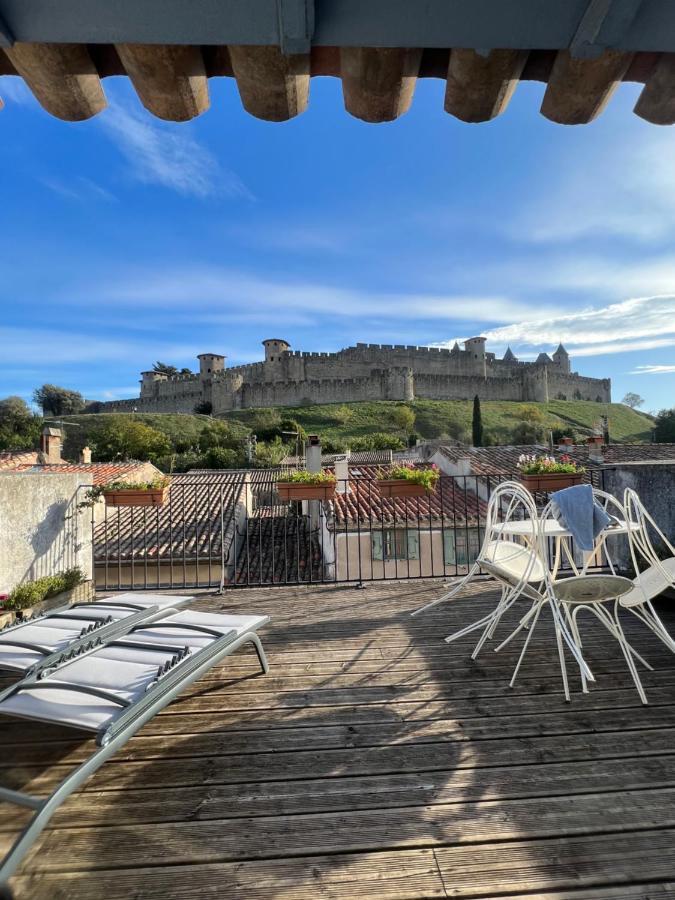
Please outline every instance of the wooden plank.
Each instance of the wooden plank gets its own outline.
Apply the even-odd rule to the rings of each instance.
[[[129,44],[116,44],[116,51],[143,105],[152,113],[162,119],[172,121],[185,121],[200,115],[209,108],[209,96],[206,73],[200,47],[192,46]]]
[[[596,759],[628,759],[663,755],[672,752],[675,729],[655,729],[640,732],[568,735],[563,741],[559,736],[518,738],[468,744],[459,742],[411,743],[362,749],[357,753],[350,749],[295,751],[175,759],[169,758],[155,760],[151,763],[116,757],[98,771],[93,781],[88,782],[84,789],[115,790],[132,786],[154,788],[319,778],[351,777],[389,773],[394,774],[434,771],[454,771],[511,764],[516,759],[522,764],[583,760],[591,756]],[[3,786],[39,794],[53,788],[73,767],[56,764],[46,769],[18,764],[13,768],[3,769]]]
[[[538,796],[562,795],[572,799],[573,795],[617,790],[618,786],[626,790],[675,787],[675,754],[634,760],[584,760],[554,764],[515,765],[485,769],[481,779],[472,771],[410,773],[399,775],[376,774],[372,776],[216,785],[197,790],[193,787],[171,788],[160,792],[142,787],[98,792],[94,781],[87,792],[76,795],[54,817],[53,828],[90,825],[170,822],[352,810],[515,799]],[[16,828],[16,823],[2,821],[1,830]]]
[[[494,896],[496,885],[504,886],[504,892],[520,896],[524,893],[591,887],[631,884],[644,880],[655,881],[670,880],[675,869],[675,833],[671,830],[646,830],[639,833],[589,836],[513,842],[474,847],[470,856],[459,848],[436,849],[435,854],[448,892],[452,897],[483,898]]]
[[[668,125],[675,124],[675,54],[669,53],[663,53],[660,58],[655,68],[649,77],[640,95],[634,108],[635,114],[651,123],[659,125]]]
[[[333,900],[408,900],[412,898],[446,898],[432,850],[405,851],[272,860],[233,864],[176,866],[98,871],[96,877],[96,896],[114,900],[127,900],[131,897],[147,900],[162,900],[179,894],[182,900],[201,900],[207,896],[223,900],[239,900],[243,897],[253,897],[257,900],[317,900],[324,897]],[[92,900],[92,882],[85,874],[61,873],[55,876],[41,872],[37,878],[20,877],[13,880],[17,900]]]
[[[415,849],[431,846],[466,845],[517,840],[525,833],[536,834],[539,838],[612,832],[616,835],[649,827],[675,828],[675,788],[656,791],[634,791],[577,796],[572,804],[567,797],[397,808],[246,819],[170,823],[128,826],[123,830],[113,827],[95,829],[79,828],[47,833],[30,856],[34,872],[92,870],[114,866],[138,866],[146,862],[150,846],[154,865],[260,859],[283,856],[374,851],[390,847]],[[675,857],[675,849],[671,848],[671,865]],[[0,833],[0,845],[6,840]]]
[[[632,54],[606,50],[599,58],[591,59],[573,58],[568,50],[560,50],[557,54],[542,103],[541,112],[546,118],[561,124],[585,124],[596,118],[602,111],[618,86],[631,63]]]
[[[4,51],[33,94],[44,109],[58,118],[68,121],[78,121],[87,119],[101,112],[107,105],[98,74],[85,45],[76,44],[28,43],[17,42],[11,47],[5,47]]]
[[[483,55],[471,49],[458,49],[450,51],[444,106],[445,111],[466,122],[481,122],[490,120],[501,114],[506,108],[516,88],[528,56],[528,51],[514,50],[494,50]]]
[[[278,47],[268,46],[240,46],[230,45],[228,49],[232,67],[243,106],[251,115],[269,121],[285,121],[305,111],[309,98],[310,64],[309,54],[283,55]]]
[[[370,123],[392,121],[408,111],[412,101],[422,55],[421,48],[391,48],[341,47],[340,52],[342,85],[346,111],[355,117]]]

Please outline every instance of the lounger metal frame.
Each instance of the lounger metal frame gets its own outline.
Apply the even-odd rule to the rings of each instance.
[[[97,748],[91,756],[64,779],[47,798],[0,787],[0,800],[33,810],[34,814],[0,864],[0,884],[5,884],[15,871],[32,844],[65,799],[95,772],[147,722],[172,701],[185,688],[197,680],[208,670],[245,643],[253,643],[263,674],[270,670],[261,641],[253,630],[236,636],[236,628],[223,632],[206,626],[181,624],[180,628],[218,636],[213,642],[198,650],[186,653],[183,647],[118,640],[122,635],[112,635],[90,647],[81,644],[75,653],[15,684],[4,696],[30,689],[65,689],[54,675],[71,661],[108,645],[125,646],[165,653],[177,651],[169,665],[164,667],[142,696],[132,702],[101,689],[67,684],[67,689],[104,698],[120,705],[120,714],[105,726],[96,731]],[[130,624],[127,616],[125,636],[137,629],[146,629],[148,625],[165,628],[169,622]],[[269,622],[269,616],[255,626],[262,627]]]

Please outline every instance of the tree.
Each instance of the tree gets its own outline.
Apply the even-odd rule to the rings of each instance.
[[[528,404],[521,407],[518,416],[519,421],[512,433],[512,439],[515,444],[530,444],[539,443],[544,439],[545,433],[545,418],[540,408],[532,404]]]
[[[131,417],[110,415],[105,422],[91,433],[91,445],[97,461],[114,461],[131,459],[154,462],[162,457],[168,456],[172,450],[171,443],[165,434]]]
[[[233,449],[226,448],[221,446],[216,446],[208,450],[202,458],[203,467],[210,469],[229,469],[242,467],[243,462],[242,454]]]
[[[483,427],[480,400],[477,394],[475,395],[473,403],[472,426],[472,440],[473,446],[478,447],[483,446]]]
[[[33,415],[23,399],[17,396],[11,396],[0,400],[0,450],[28,450],[37,448],[42,421],[38,416]]]
[[[165,375],[170,377],[178,375],[179,373],[178,369],[174,366],[166,364],[160,361],[156,361],[153,365],[153,371],[157,373]]]
[[[636,409],[644,404],[644,400],[641,396],[636,393],[628,391],[621,402],[625,405],[629,406],[632,409]]]
[[[335,408],[333,412],[333,417],[336,423],[343,426],[351,422],[354,416],[354,410],[350,407],[343,404]]]
[[[674,408],[661,410],[656,417],[656,423],[654,431],[654,440],[659,443],[675,443],[675,406]]]
[[[394,425],[402,431],[406,435],[411,433],[415,424],[415,414],[408,406],[396,406],[391,412],[391,419]]]
[[[44,415],[58,416],[75,414],[81,412],[85,406],[84,398],[79,392],[70,390],[56,385],[45,384],[34,390],[33,397],[34,402],[41,407]]]
[[[207,424],[201,429],[198,442],[200,450],[204,453],[213,448],[224,448],[237,450],[241,450],[241,440],[232,430],[228,423],[221,420],[214,420]]]

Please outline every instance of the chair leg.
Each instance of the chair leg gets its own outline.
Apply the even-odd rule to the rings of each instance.
[[[502,595],[498,605],[494,612],[492,621],[487,623],[483,632],[473,651],[471,658],[476,660],[486,640],[491,639],[505,611],[505,603],[506,591],[502,591]]]
[[[269,666],[267,658],[261,642],[256,634],[251,634],[248,639],[253,645],[255,650],[262,670],[265,675],[269,672]]]
[[[530,622],[534,616],[535,620],[539,613],[539,610],[542,604],[541,602],[535,602],[526,615],[521,619],[519,624],[515,630],[498,646],[493,651],[498,652],[504,648],[522,629],[531,627]]]
[[[571,611],[571,614],[567,608],[565,609],[566,615],[571,627],[573,637],[575,641],[580,648],[582,647],[580,634],[576,617],[578,610],[582,607],[577,607]],[[584,693],[589,693],[587,680],[584,672],[582,669],[580,673],[583,694]]]
[[[510,682],[510,687],[513,687],[523,660],[527,650],[538,620],[541,609],[543,604],[538,604],[536,612],[530,626],[517,663]]]
[[[648,601],[640,607],[632,607],[628,610],[647,626],[671,651],[675,653],[675,641],[666,628],[664,624],[655,611],[651,603]]]
[[[626,640],[623,630],[617,617],[612,616],[602,604],[598,603],[587,606],[596,616],[599,620],[618,641],[642,703],[647,706],[648,701],[637,670],[633,657],[633,655],[638,656]]]
[[[411,617],[416,616],[436,606],[445,601],[453,598],[467,585],[479,570],[479,566],[474,563],[468,573],[447,593],[412,612]]]
[[[566,702],[570,702],[570,696],[564,651],[562,632],[558,618],[554,615],[554,622],[559,658]],[[584,676],[583,669],[582,671],[582,677]]]

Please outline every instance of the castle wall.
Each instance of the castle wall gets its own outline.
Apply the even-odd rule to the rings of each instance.
[[[111,402],[104,405],[104,412],[193,412],[199,402],[210,401],[215,415],[241,408],[335,403],[366,400],[469,399],[476,395],[483,399],[544,402],[556,398],[611,401],[610,381],[584,377],[568,371],[568,356],[564,355],[564,362],[547,365],[527,363],[514,359],[498,360],[493,353],[485,353],[484,342],[477,339],[466,342],[466,350],[398,345],[361,344],[333,353],[316,353],[295,351],[269,352],[265,361],[221,369],[205,374],[152,379],[144,375],[142,394],[138,399]]]

